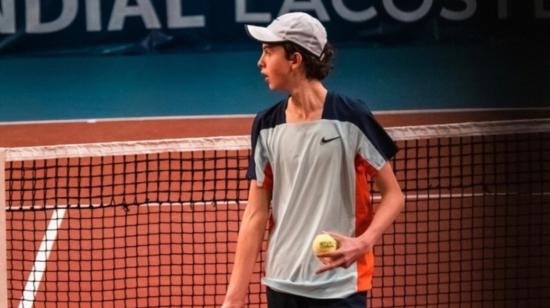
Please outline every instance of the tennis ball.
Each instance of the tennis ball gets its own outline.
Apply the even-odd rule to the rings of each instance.
[[[318,234],[314,239],[312,246],[313,253],[316,255],[323,253],[326,253],[331,252],[336,250],[338,245],[337,241],[331,236],[328,234]]]

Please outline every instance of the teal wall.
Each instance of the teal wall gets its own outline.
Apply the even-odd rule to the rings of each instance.
[[[243,50],[231,52],[214,52],[133,56],[25,58],[17,57],[0,57],[0,121],[71,119],[149,116],[243,114],[250,114],[268,106],[284,95],[269,92],[255,66],[260,51]],[[344,48],[337,50],[336,68],[326,82],[329,88],[367,101],[373,110],[385,110],[447,108],[550,107],[550,48],[538,43],[523,44],[491,44],[479,45],[387,47],[373,48]]]

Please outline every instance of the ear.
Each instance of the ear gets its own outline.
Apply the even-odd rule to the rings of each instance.
[[[303,62],[303,58],[300,52],[294,52],[290,58],[291,65],[292,69],[297,69],[301,66]]]

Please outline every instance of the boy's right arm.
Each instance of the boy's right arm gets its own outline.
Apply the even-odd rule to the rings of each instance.
[[[258,187],[256,181],[252,180],[250,185],[248,201],[241,223],[238,238],[234,263],[230,281],[223,306],[223,308],[241,308],[245,306],[245,301],[248,290],[249,281],[252,273],[253,267],[255,263],[262,244],[267,223],[269,216],[269,205],[271,198],[271,189]]]

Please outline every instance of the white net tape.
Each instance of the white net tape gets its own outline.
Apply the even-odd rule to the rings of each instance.
[[[215,137],[169,139],[100,143],[78,144],[9,148],[5,148],[7,161],[15,161],[78,157],[117,156],[121,155],[144,154],[173,152],[228,150],[244,150],[250,148],[250,136],[222,136]],[[464,137],[470,136],[497,135],[546,132],[550,132],[550,118],[539,119],[460,123],[416,126],[391,127],[386,129],[395,141],[409,140],[417,140],[435,138]]]

